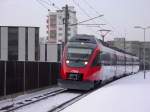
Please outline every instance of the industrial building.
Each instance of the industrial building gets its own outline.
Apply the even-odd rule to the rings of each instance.
[[[0,60],[17,61],[35,61],[39,60],[39,27],[35,27],[21,26],[0,26]]]
[[[144,52],[144,46],[145,48],[145,55],[146,65],[149,70],[150,68],[150,42],[133,41],[126,41],[125,38],[114,38],[114,40],[112,41],[108,41],[109,45],[113,46],[126,51],[136,55],[137,56],[138,56],[141,61],[141,65],[142,64],[144,59],[144,54],[143,56]]]
[[[60,62],[61,61],[62,51],[63,48],[62,44],[52,43],[40,43],[40,61],[43,62]]]

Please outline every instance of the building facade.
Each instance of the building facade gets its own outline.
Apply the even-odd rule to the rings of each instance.
[[[40,61],[45,62],[60,62],[61,60],[62,52],[62,48],[63,48],[62,44],[52,43],[47,43],[43,44],[45,43],[40,43]]]
[[[32,27],[14,26],[0,26],[0,60],[20,61],[34,61],[39,60],[39,27]]]
[[[150,42],[147,42],[143,43],[145,42],[135,41],[126,41],[125,38],[114,38],[114,40],[112,41],[108,41],[108,42],[110,45],[126,51],[130,53],[134,54],[139,57],[140,61],[141,59],[141,64],[143,64],[144,57],[143,53],[144,55],[144,46],[145,48],[145,55],[146,65],[148,68],[149,70],[150,68]]]
[[[56,10],[56,12],[53,12],[49,11],[49,13],[47,17],[47,32],[48,36],[47,38],[48,42],[58,43],[60,42],[64,42],[65,40],[65,27],[64,23],[65,13],[65,7],[62,7],[62,10]],[[73,24],[77,23],[76,12],[74,9],[74,7],[70,6],[68,7],[69,13],[69,24]],[[75,26],[68,26],[68,39],[76,35],[77,33],[77,25],[73,25]]]

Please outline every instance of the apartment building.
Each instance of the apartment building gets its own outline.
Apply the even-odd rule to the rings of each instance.
[[[65,15],[65,7],[61,7],[63,8],[60,10],[56,10],[55,12],[49,11],[49,13],[47,17],[47,36],[48,34],[47,38],[48,42],[53,43],[65,42],[65,27],[64,23]],[[69,13],[69,24],[75,24],[76,22],[77,24],[76,12],[74,8],[75,7],[70,6],[68,7]],[[76,35],[77,33],[77,25],[71,26],[69,25],[68,28],[68,39]]]

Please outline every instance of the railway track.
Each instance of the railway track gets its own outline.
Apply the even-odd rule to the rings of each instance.
[[[30,107],[34,108],[38,106],[33,107],[35,106],[33,105],[37,105],[41,106],[40,102],[45,102],[45,104],[49,104],[50,109],[47,111],[52,112],[54,112],[59,111],[65,108],[70,105],[79,100],[85,96],[87,92],[71,90],[64,89],[61,89],[57,90],[45,93],[38,95],[36,95],[32,97],[24,99],[25,100],[15,102],[11,104],[6,105],[2,107],[0,107],[0,112],[18,112],[22,111],[22,109],[26,110],[28,109],[32,112],[33,109],[30,109]],[[56,103],[57,105],[54,104],[54,100],[53,99],[57,100],[58,102],[59,102],[61,103]],[[46,100],[52,101],[50,103],[46,103]],[[62,99],[66,99],[64,101],[58,101],[61,100]],[[66,98],[67,97],[69,98]]]
[[[87,95],[88,94],[81,94],[77,96],[59,105],[54,108],[53,108],[47,112],[58,112],[62,110],[76,102]]]
[[[56,95],[49,97],[48,97],[44,100],[34,103],[31,104],[27,106],[23,107],[19,109],[16,109],[15,112],[19,112],[26,111],[31,112],[35,111],[35,107],[37,112],[38,109],[38,112],[56,112],[61,110],[65,108],[73,103],[77,101],[85,96],[87,92],[72,90],[66,90]],[[45,111],[45,107],[47,108]]]
[[[97,87],[93,90],[89,91],[78,91],[74,90],[60,89],[48,92],[45,92],[45,93],[33,96],[34,97],[27,98],[21,101],[15,102],[11,104],[1,107],[0,108],[0,112],[11,112],[9,111],[21,112],[21,109],[24,108],[26,108],[23,110],[28,110],[28,106],[29,108],[32,107],[32,108],[36,107],[38,107],[33,104],[41,105],[40,103],[42,100],[45,104],[49,104],[50,109],[46,111],[51,112],[57,112],[63,110],[63,109],[77,101],[86,96],[92,92],[95,91],[100,88],[103,87],[109,83],[113,82],[111,81],[109,82],[108,82]],[[47,102],[44,100],[48,100],[48,99],[52,101],[51,102]],[[55,100],[59,101],[56,103],[54,103],[54,99]],[[71,97],[67,98],[67,96],[68,96],[71,95]],[[61,101],[61,99],[66,99],[63,101]],[[32,112],[33,109],[32,109],[27,112],[31,111]],[[112,81],[114,81],[119,79],[116,79]],[[33,106],[30,106],[31,105]]]
[[[41,101],[47,98],[55,96],[64,92],[68,90],[65,89],[61,89],[57,90],[45,93],[38,95],[34,95],[36,96],[27,99],[27,98],[21,101],[16,102],[12,102],[12,104],[7,105],[0,108],[0,112],[8,112],[16,110],[22,107],[24,107],[31,104]]]
[[[125,77],[128,75],[124,76],[123,76],[112,80],[104,83],[100,85],[97,85],[94,90],[91,90],[87,92],[85,92],[67,101],[63,103],[48,111],[49,112],[58,112],[62,110],[76,102],[89,94],[107,85],[107,84],[111,84],[110,83],[120,79],[121,78]]]

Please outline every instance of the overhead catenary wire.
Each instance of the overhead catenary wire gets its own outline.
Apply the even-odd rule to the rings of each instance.
[[[72,0],[74,4],[78,7],[79,7],[79,8],[87,17],[91,18],[91,16],[78,4],[80,3],[76,3],[75,0]],[[103,28],[99,25],[96,27],[99,27],[101,29]],[[93,20],[94,23],[98,23],[97,22]],[[97,14],[100,15],[102,14]]]
[[[77,25],[89,25],[89,27],[98,27],[98,25],[106,25],[104,24],[81,24],[83,23]]]
[[[46,6],[40,1],[40,0],[36,0],[42,7],[48,10],[51,10]]]
[[[46,1],[48,0],[38,0],[41,2],[49,6],[51,6],[57,9],[57,10],[61,10],[58,6],[54,5],[56,4],[50,0]]]
[[[73,2],[83,13],[85,15],[89,18],[91,18],[91,16],[78,4],[80,3],[76,3],[75,0],[72,0]],[[88,27],[89,29],[94,30],[94,32],[99,35],[99,34],[96,30],[96,33],[95,31],[92,27]],[[93,20],[93,22],[97,24],[97,22]],[[98,27],[101,29],[101,28],[100,24]],[[99,15],[100,15],[100,14],[99,13]]]
[[[80,25],[82,23],[90,21],[103,16],[104,15],[101,15],[94,17],[80,22],[73,24],[69,25],[71,26],[76,25]],[[90,25],[90,24],[89,23],[89,25]],[[96,25],[96,24],[95,23],[95,25]],[[97,25],[98,25],[98,24],[97,23]]]
[[[100,15],[96,17],[92,18],[85,12],[83,8],[82,11],[84,11],[89,18],[90,18],[90,19],[82,21],[81,22],[70,25],[70,26],[75,25],[88,21],[93,20],[99,17],[103,16],[104,15]],[[46,4],[51,6],[51,5],[56,8],[56,9],[61,10],[58,6],[54,5],[56,4],[54,3],[50,0],[47,1],[43,0],[39,0],[45,3]],[[101,24],[97,24],[98,25],[103,25]],[[50,5],[49,3],[50,1]],[[88,25],[90,25],[89,23]],[[48,3],[48,1],[49,1],[49,2]],[[81,8],[81,7],[80,6],[80,8]],[[96,25],[96,24],[95,24],[95,25]]]
[[[95,13],[99,15],[100,14],[93,6],[89,4],[87,0],[83,0],[94,12],[95,10]]]
[[[99,14],[97,15],[101,14],[90,4],[89,3],[87,0],[83,0],[85,4],[95,12],[95,14]]]
[[[59,10],[61,10],[55,3],[50,0],[48,0],[51,4],[52,6]]]
[[[91,16],[82,8],[79,4],[74,1],[76,0],[72,0],[74,4],[78,7],[79,7],[79,8],[87,17],[91,18]]]
[[[48,0],[48,1],[45,0],[37,0],[38,3],[40,3],[45,9],[51,10],[48,8],[46,7],[46,5],[53,6],[55,8],[59,10],[62,10],[59,7],[55,5],[56,4],[51,1],[51,0]],[[88,16],[90,18],[90,16],[88,15],[88,13],[86,13],[86,11],[84,11],[84,9],[82,7],[80,7],[80,5],[79,6],[80,7],[80,10],[82,8],[82,12],[84,12],[86,14],[86,16]],[[87,24],[87,25],[85,24],[86,26],[89,26],[89,24]],[[90,29],[94,30],[91,27]],[[99,24],[100,26],[101,24]],[[49,1],[49,2],[48,1]],[[46,4],[46,5],[45,5]],[[73,17],[74,18],[74,17]],[[84,21],[83,22],[84,22]],[[81,22],[82,23],[82,22]],[[98,24],[97,25],[98,25]],[[71,25],[72,26],[72,25]],[[95,31],[94,31],[95,32]],[[96,32],[97,33],[97,32]]]
[[[50,6],[52,6],[58,10],[62,10],[62,9],[58,7],[55,3],[50,0],[46,1],[47,0],[39,0],[46,4]],[[67,11],[72,12],[70,10]],[[73,16],[72,18],[74,18]],[[49,2],[48,3],[48,1],[49,1]],[[70,14],[70,16],[71,16],[71,15]]]
[[[87,17],[91,18],[91,16],[78,4],[80,3],[76,3],[75,0],[72,0],[74,4],[78,7],[79,7],[79,8]],[[97,15],[103,15],[98,13],[97,13]],[[101,28],[100,25],[99,27]],[[94,20],[93,22],[95,22]]]
[[[84,3],[91,9],[96,13],[94,14],[100,14],[99,11],[96,10],[87,0],[83,0]],[[119,31],[105,18],[107,17],[103,17],[104,21],[106,22],[109,27],[112,27],[110,28],[114,30],[111,31],[115,31],[118,32],[119,35]]]
[[[43,0],[39,0],[42,2],[48,5],[50,5],[47,1]]]

